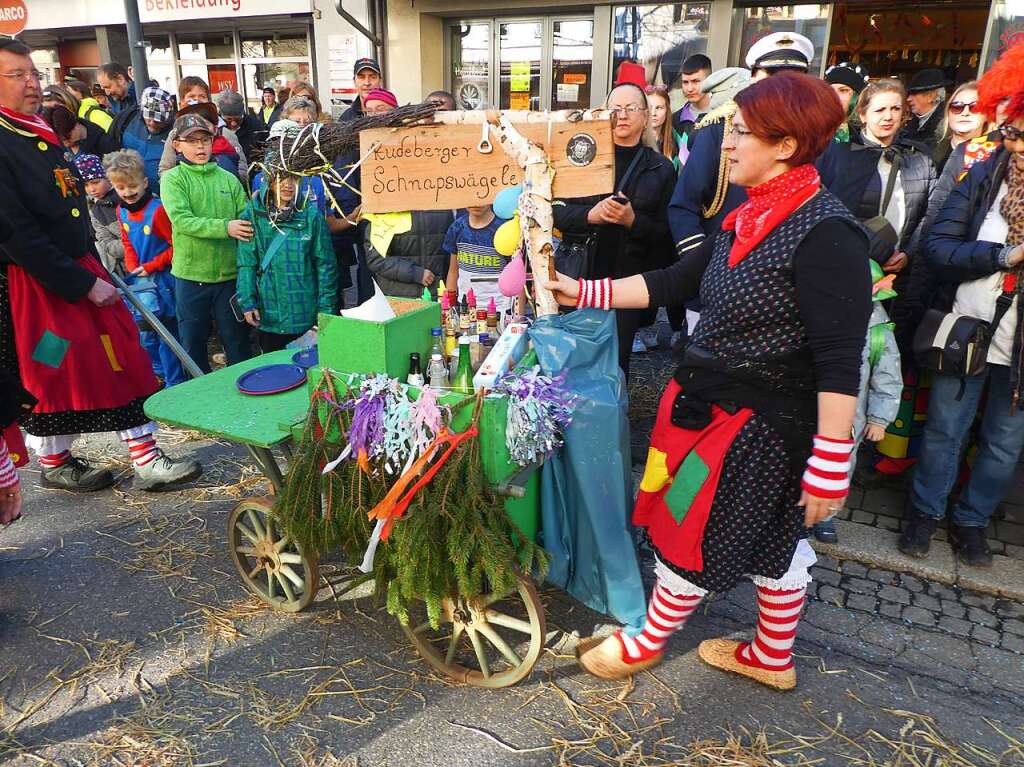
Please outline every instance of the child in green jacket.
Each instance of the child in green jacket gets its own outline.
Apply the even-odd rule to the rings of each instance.
[[[185,159],[161,177],[161,199],[172,225],[174,257],[171,272],[176,279],[176,309],[182,346],[205,373],[210,371],[207,349],[211,319],[215,320],[228,364],[236,364],[252,356],[248,327],[232,311],[231,300],[236,291],[236,242],[249,242],[253,232],[252,224],[239,218],[247,203],[246,194],[237,178],[211,161],[214,127],[196,113],[181,116],[175,123],[174,148]]]
[[[265,353],[284,348],[287,343],[303,334],[316,324],[318,313],[334,313],[338,296],[338,278],[336,261],[325,219],[314,204],[300,198],[296,176],[279,173],[254,194],[241,217],[252,224],[255,233],[251,240],[239,244],[237,253],[239,302],[247,322],[257,330],[260,348]]]

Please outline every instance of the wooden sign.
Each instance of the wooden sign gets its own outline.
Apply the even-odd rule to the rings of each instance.
[[[491,152],[480,152],[482,126],[478,124],[435,125],[408,128],[367,130],[360,133],[361,153],[365,158],[361,166],[362,211],[373,213],[452,209],[491,203],[502,189],[522,183],[524,173],[495,140],[491,140]],[[555,172],[553,196],[568,198],[612,193],[614,185],[614,150],[610,120],[587,120],[576,122],[541,122],[517,123],[515,128],[544,148]],[[374,142],[381,143],[371,152]]]

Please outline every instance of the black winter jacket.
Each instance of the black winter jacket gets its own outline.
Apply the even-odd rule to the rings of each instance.
[[[674,261],[675,255],[667,218],[667,207],[675,184],[675,169],[670,160],[650,147],[640,146],[636,167],[621,191],[630,201],[635,214],[635,221],[630,229],[614,224],[593,225],[586,220],[590,209],[608,195],[603,195],[555,201],[553,207],[554,225],[561,231],[565,242],[582,241],[593,234],[599,238],[591,278],[620,278],[667,266]],[[619,179],[627,170],[617,157],[616,166],[617,190]]]
[[[54,146],[0,118],[0,207],[6,220],[9,234],[0,243],[0,264],[16,263],[41,284],[69,302],[84,298],[97,278],[77,262],[88,253],[95,254],[83,182],[67,160],[64,148]]]
[[[370,235],[372,226],[366,228],[365,249],[366,264],[384,294],[391,296],[418,298],[422,295],[424,270],[429,269],[436,279],[430,287],[431,295],[436,295],[438,281],[448,272],[449,256],[441,249],[448,229],[454,220],[451,211],[440,211],[413,211],[411,231],[393,236],[386,255],[379,253],[373,245]]]
[[[978,240],[977,235],[1001,188],[1011,155],[1001,146],[990,158],[973,166],[964,180],[954,185],[928,234],[925,247],[928,266],[939,282],[941,290],[935,301],[935,307],[947,310],[952,307],[956,289],[960,283],[981,278],[1001,269],[998,256],[1006,244]]]
[[[884,189],[877,171],[881,148],[857,143],[832,143],[819,158],[817,164],[823,183],[859,220],[863,221],[878,215]],[[905,217],[897,249],[906,252],[911,259],[919,245],[920,227],[926,212],[930,193],[935,183],[934,167],[928,155],[898,140],[892,147],[901,157],[900,181],[905,201]],[[892,256],[891,250],[873,241],[870,256],[882,264]]]

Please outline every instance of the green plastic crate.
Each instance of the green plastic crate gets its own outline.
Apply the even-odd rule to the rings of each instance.
[[[419,304],[419,308],[412,309],[384,322],[374,322],[324,314],[319,315],[318,347],[320,364],[343,373],[384,373],[403,382],[408,374],[410,352],[419,352],[423,363],[427,362],[432,345],[430,330],[441,325],[440,305],[436,302],[418,301],[414,299],[388,299],[403,304]]]

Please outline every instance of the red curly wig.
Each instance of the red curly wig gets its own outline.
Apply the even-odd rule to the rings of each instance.
[[[996,112],[999,104],[1004,98],[1011,97],[1024,93],[1024,41],[1014,45],[1007,50],[978,81],[978,108],[991,120],[995,120]],[[1008,115],[1008,119],[1014,119],[1020,115],[1012,116]],[[1021,99],[1013,99],[1019,103]]]

